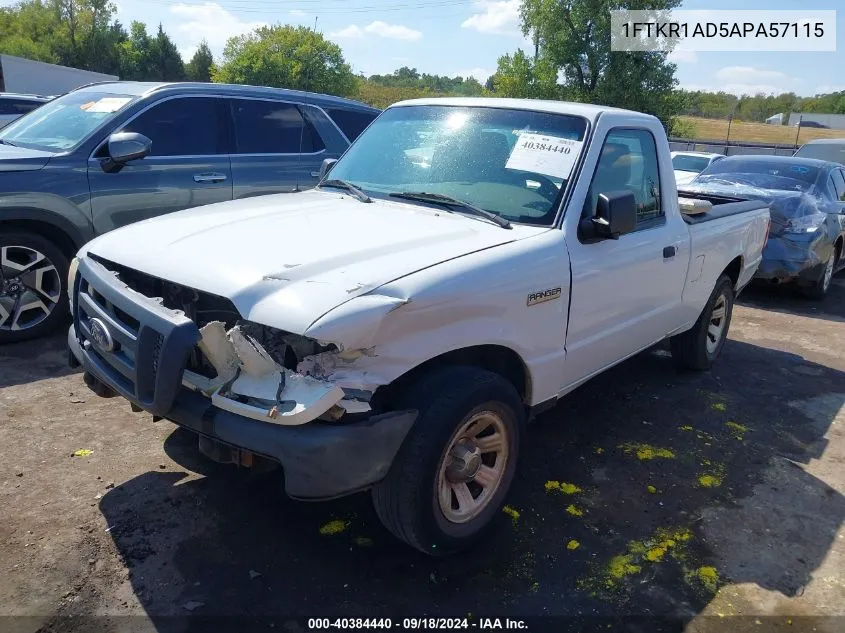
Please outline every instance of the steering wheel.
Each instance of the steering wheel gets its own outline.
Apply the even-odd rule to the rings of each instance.
[[[552,203],[556,200],[560,190],[550,178],[537,174],[538,175],[533,175],[528,179],[540,182],[540,186],[537,192],[551,203]]]

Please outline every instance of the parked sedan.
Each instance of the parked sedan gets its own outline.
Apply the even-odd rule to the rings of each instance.
[[[767,200],[770,204],[771,225],[769,237],[756,278],[772,283],[794,283],[812,298],[822,298],[827,294],[834,273],[845,265],[843,254],[845,242],[845,168],[841,164],[813,159],[757,155],[730,157],[712,164],[681,190],[720,201],[742,199]]]
[[[137,221],[196,206],[266,194],[303,191],[317,185],[322,160],[339,157],[380,111],[363,104],[337,97],[286,90],[217,84],[109,82],[89,85],[52,100],[0,130],[0,343],[40,336],[59,324],[68,313],[66,280],[69,262],[80,246],[97,235]]]
[[[806,143],[793,155],[796,157],[813,158],[845,164],[845,138],[834,138],[830,139],[817,139]]]
[[[724,155],[712,153],[696,152],[675,151],[671,153],[672,163],[677,185],[681,185],[691,181],[700,173],[710,165],[726,157]]]

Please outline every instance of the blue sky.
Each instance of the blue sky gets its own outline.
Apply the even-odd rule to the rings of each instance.
[[[204,37],[208,40],[216,56],[221,53],[227,38],[250,30],[261,24],[284,23],[314,25],[342,48],[356,72],[384,74],[406,64],[423,72],[451,75],[472,75],[483,81],[495,70],[498,57],[522,47],[531,48],[518,30],[518,0],[116,0],[120,21],[141,20],[154,28],[160,21],[187,57]],[[784,53],[768,52],[730,53],[702,52],[678,55],[678,78],[683,87],[744,93],[793,91],[803,96],[845,89],[845,4],[838,0],[686,0],[682,9],[842,9],[837,16],[837,53]],[[0,4],[13,4],[13,0],[0,0]]]

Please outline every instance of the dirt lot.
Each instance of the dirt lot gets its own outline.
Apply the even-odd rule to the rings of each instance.
[[[468,553],[445,560],[430,559],[395,542],[378,524],[366,494],[324,505],[297,503],[283,498],[279,473],[259,475],[213,465],[198,456],[193,438],[167,422],[153,423],[149,415],[132,413],[124,400],[100,400],[84,389],[80,375],[67,369],[63,337],[1,350],[0,371],[0,617],[3,631],[63,630],[210,631],[225,622],[246,631],[246,620],[197,620],[199,616],[248,615],[259,630],[307,631],[304,616],[469,616],[476,622],[487,616],[679,616],[691,631],[739,630],[842,631],[845,626],[845,298],[845,272],[824,304],[810,302],[785,293],[749,292],[735,312],[731,338],[717,367],[706,375],[677,373],[663,349],[647,352],[586,385],[536,422],[527,437],[515,489],[492,537]],[[560,618],[532,621],[529,630],[563,630],[567,624],[606,621]],[[657,631],[657,620],[633,619],[625,624],[633,630]]]

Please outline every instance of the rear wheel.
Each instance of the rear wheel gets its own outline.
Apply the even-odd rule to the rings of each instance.
[[[498,374],[470,367],[449,367],[434,371],[408,390],[398,408],[419,410],[419,417],[384,480],[374,486],[372,493],[375,509],[384,526],[400,539],[419,550],[432,555],[443,555],[468,547],[476,542],[500,511],[515,472],[521,428],[524,423],[524,407],[514,387]]]
[[[15,231],[0,234],[0,343],[9,343],[39,337],[53,330],[68,316],[68,302],[66,288],[68,261],[63,252],[50,241],[39,235],[25,231]]]
[[[832,280],[837,261],[838,253],[838,249],[834,247],[828,260],[818,279],[810,285],[803,288],[805,295],[811,298],[819,300],[824,298],[828,293]]]
[[[673,357],[680,366],[689,369],[702,371],[709,369],[721,352],[729,329],[734,301],[733,281],[726,275],[722,275],[718,280],[709,300],[693,328],[672,338],[670,342]]]

